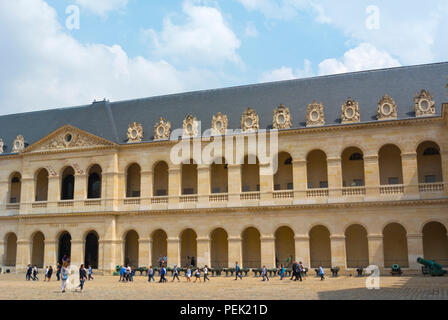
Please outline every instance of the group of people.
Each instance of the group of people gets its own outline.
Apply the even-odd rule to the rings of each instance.
[[[135,274],[135,270],[132,266],[128,265],[124,265],[120,266],[120,277],[119,282],[133,282],[133,279]]]
[[[192,266],[188,266],[185,273],[186,278],[187,282],[191,282],[192,275],[194,274],[195,280],[195,284],[199,280],[201,283],[201,269],[196,267],[193,272]],[[166,279],[167,274],[167,270],[164,264],[160,270],[160,278],[159,283],[164,283],[168,282],[167,277]],[[172,273],[173,277],[171,282],[174,282],[176,279],[179,283],[181,281],[179,277],[180,273],[179,269],[176,264],[173,268]],[[151,265],[148,270],[148,282],[156,282],[155,277],[155,271]],[[210,281],[208,277],[208,267],[207,265],[202,269],[203,275],[203,282]]]

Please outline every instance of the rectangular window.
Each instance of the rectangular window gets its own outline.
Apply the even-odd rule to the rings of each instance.
[[[194,192],[193,188],[184,188],[183,193],[185,195],[190,195],[194,194]]]
[[[212,188],[212,193],[215,194],[221,193],[221,191],[219,187],[215,187],[217,188]]]
[[[328,181],[321,181],[320,183],[320,187],[321,189],[325,189],[328,188]]]
[[[12,204],[17,203],[17,198],[13,197],[11,198],[10,199],[10,203]]]
[[[140,197],[140,191],[133,191],[132,193],[132,197],[136,198]]]
[[[163,189],[159,189],[158,191],[157,189],[156,195],[159,196],[167,196],[167,190]]]
[[[363,179],[354,179],[353,182],[353,186],[358,187],[364,186],[364,183]]]
[[[247,186],[242,186],[242,192],[249,192],[250,190],[250,186],[245,185]]]
[[[426,175],[425,178],[425,183],[435,183],[436,181],[436,176],[434,175]]]
[[[287,186],[288,191],[289,190],[293,190],[294,188],[293,183],[288,183]]]
[[[257,185],[256,187],[256,191],[259,192],[260,190],[260,185]]]
[[[394,185],[399,184],[399,180],[398,177],[389,177],[388,180],[388,184],[390,185]]]
[[[275,184],[274,187],[275,192],[276,191],[280,190],[280,184]]]

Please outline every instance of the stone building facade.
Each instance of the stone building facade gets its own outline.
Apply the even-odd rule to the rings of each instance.
[[[40,266],[54,265],[67,253],[75,264],[87,263],[107,274],[123,263],[141,267],[158,264],[159,258],[166,256],[169,265],[186,265],[191,257],[195,257],[199,266],[232,267],[237,260],[245,267],[273,266],[298,259],[308,266],[339,267],[344,270],[374,264],[385,270],[396,264],[409,271],[419,269],[416,259],[421,256],[448,265],[448,189],[443,180],[448,176],[448,106],[445,87],[448,63],[430,65],[391,69],[200,92],[112,103],[104,101],[87,106],[0,117],[0,264],[22,270],[30,263]],[[235,143],[230,147],[234,158],[227,159],[229,145],[214,153],[211,163],[188,161],[172,163],[172,150],[180,141],[169,137],[175,127],[180,129],[183,137],[200,148],[191,153],[203,152],[214,138],[199,135],[209,127],[215,138],[225,133],[226,129],[241,129],[229,138],[232,142],[241,141],[246,146],[239,162]],[[249,164],[251,139],[259,139],[263,129],[278,129],[278,170],[272,174],[259,174],[271,164],[260,158]]]

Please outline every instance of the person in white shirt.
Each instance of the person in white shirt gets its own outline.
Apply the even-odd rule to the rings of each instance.
[[[205,284],[206,280],[210,281],[210,279],[208,277],[208,267],[206,264],[203,270],[204,272],[204,282]]]
[[[195,271],[195,284],[198,279],[200,283],[201,282],[200,273],[200,271],[198,267]]]
[[[187,282],[191,282],[191,277],[192,273],[190,267],[188,267],[186,273]]]

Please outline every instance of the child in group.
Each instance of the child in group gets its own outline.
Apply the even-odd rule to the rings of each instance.
[[[154,270],[152,266],[150,266],[148,272],[148,282],[151,282],[152,279],[155,283],[154,274],[155,273]]]
[[[191,277],[192,273],[190,267],[187,267],[186,275],[187,281],[187,282],[191,282]]]
[[[283,279],[285,275],[285,269],[282,263],[281,265],[279,275],[280,276],[280,280],[284,280]]]
[[[199,281],[200,283],[201,281],[201,277],[200,279],[201,273],[200,275],[200,270],[198,267],[195,271],[195,280],[194,282],[195,284],[198,279]]]
[[[92,271],[92,267],[93,266],[89,265],[88,272],[88,280],[91,281],[89,280],[94,280],[93,276],[92,278],[93,269]]]

